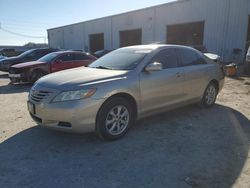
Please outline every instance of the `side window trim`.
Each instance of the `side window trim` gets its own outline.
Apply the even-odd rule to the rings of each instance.
[[[176,48],[172,48],[174,49],[177,60],[177,68],[179,67],[183,67],[182,66],[180,55],[178,55],[178,48],[174,47]]]
[[[90,60],[89,56],[88,56],[84,54],[79,53],[75,53],[74,56],[74,61],[85,61]],[[78,55],[79,57],[83,57],[81,59],[77,59],[76,56]],[[83,58],[84,58],[84,59],[83,60]]]
[[[199,54],[194,51],[187,49],[183,48],[179,48],[178,50],[180,55],[178,58],[180,62],[181,67],[186,67],[198,65],[203,65],[208,63],[199,55]],[[183,55],[182,50],[187,50],[191,53],[192,53],[196,56],[196,62],[191,64],[184,65],[183,60]],[[205,63],[198,63],[197,61],[200,61],[201,58]]]
[[[63,57],[63,56],[70,55],[68,52],[67,54],[63,54],[58,57],[53,61],[55,61]],[[66,62],[68,61],[66,61],[62,59],[62,63]]]

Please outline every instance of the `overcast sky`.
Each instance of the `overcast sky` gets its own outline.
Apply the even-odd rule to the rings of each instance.
[[[22,45],[29,42],[43,43],[47,37],[46,29],[69,24],[102,17],[147,7],[172,1],[174,0],[105,0],[107,1],[101,0],[0,0],[0,22],[1,26],[0,31],[0,45]],[[25,36],[16,36],[19,34]],[[33,37],[42,37],[40,38],[31,38]],[[9,33],[13,31],[13,34]]]

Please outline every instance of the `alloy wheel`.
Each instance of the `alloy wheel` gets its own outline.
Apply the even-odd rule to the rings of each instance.
[[[216,89],[213,85],[209,85],[209,86],[206,91],[205,101],[207,104],[208,105],[212,105],[214,103],[216,96]]]
[[[108,112],[105,122],[106,129],[109,133],[110,134],[115,136],[121,134],[127,127],[129,123],[129,112],[127,108],[123,105],[118,105],[114,107]]]

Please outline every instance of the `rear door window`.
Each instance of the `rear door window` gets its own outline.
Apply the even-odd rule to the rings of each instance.
[[[57,59],[60,60],[63,62],[72,61],[74,60],[74,55],[72,54],[65,54],[61,56]]]
[[[178,60],[176,54],[176,50],[173,48],[168,48],[170,49],[165,49],[161,51],[153,58],[152,62],[157,62],[162,63],[163,69],[174,68],[178,67]]]
[[[78,61],[89,60],[90,59],[87,55],[83,54],[75,54],[75,60]]]
[[[189,66],[202,64],[206,64],[206,61],[194,51],[189,49],[178,49],[178,53],[180,54],[181,62],[182,62],[182,66]]]

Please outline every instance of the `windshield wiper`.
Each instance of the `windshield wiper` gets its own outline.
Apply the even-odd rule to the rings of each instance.
[[[95,67],[90,67],[92,68],[103,69],[112,70],[112,68],[105,67],[103,66],[99,66]]]

